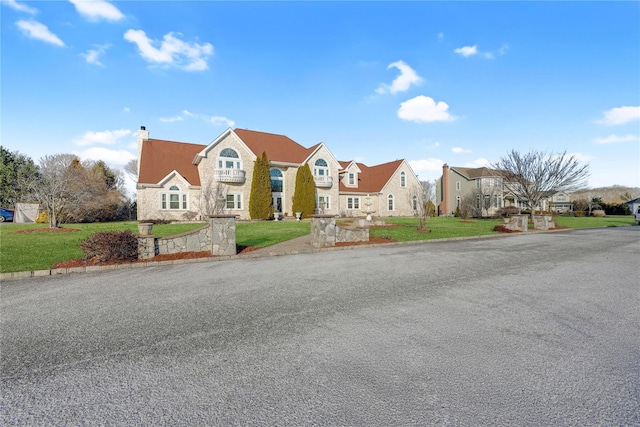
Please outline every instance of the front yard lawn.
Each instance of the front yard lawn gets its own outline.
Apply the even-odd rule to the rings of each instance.
[[[137,222],[127,222],[79,224],[65,224],[62,231],[49,232],[46,224],[3,224],[0,228],[0,272],[4,273],[21,271],[46,270],[56,263],[82,257],[79,243],[96,232],[129,230],[137,234]],[[473,219],[466,221],[459,218],[445,217],[427,219],[426,232],[417,232],[418,218],[388,218],[384,221],[393,226],[385,227],[375,227],[371,229],[371,236],[385,238],[403,242],[498,234],[492,229],[503,221],[499,219]],[[255,222],[236,222],[236,242],[239,247],[265,247],[310,233],[310,223],[306,221],[259,221]],[[608,216],[603,218],[583,217],[554,217],[558,226],[572,228],[583,228],[629,226],[636,224],[633,216]],[[205,223],[154,224],[153,233],[156,237],[165,237],[183,233],[202,227]]]

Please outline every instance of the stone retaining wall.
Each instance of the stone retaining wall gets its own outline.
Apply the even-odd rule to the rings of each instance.
[[[332,215],[313,215],[311,225],[311,245],[317,248],[334,246],[338,242],[350,242],[369,241],[369,228],[353,226],[347,227],[341,227],[336,225],[336,217]]]
[[[140,235],[138,238],[138,259],[149,259],[161,254],[171,254],[185,252],[193,252],[210,251],[212,255],[236,255],[235,220],[235,216],[231,215],[219,215],[217,216],[209,216],[208,220],[209,224],[191,232],[185,233],[179,235],[161,238],[156,238],[151,235]],[[144,232],[151,233],[150,229]]]

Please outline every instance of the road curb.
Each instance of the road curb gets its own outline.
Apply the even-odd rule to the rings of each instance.
[[[456,241],[490,239],[532,235],[544,233],[553,233],[573,231],[579,229],[558,229],[560,230],[530,231],[523,233],[507,233],[503,234],[448,238],[405,242],[378,243],[359,245],[301,249],[285,251],[269,251],[268,247],[244,254],[187,259],[159,261],[151,261],[98,266],[90,266],[27,271],[4,273],[0,273],[0,281],[27,279],[37,277],[55,276],[69,274],[98,272],[139,268],[146,268],[173,265],[214,262],[242,259],[254,259],[270,257],[298,255],[340,250],[354,250],[363,248],[418,245],[451,242]]]

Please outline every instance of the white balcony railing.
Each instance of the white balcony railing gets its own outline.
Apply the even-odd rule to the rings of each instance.
[[[333,183],[333,179],[331,176],[325,175],[323,176],[314,176],[314,179],[316,187],[322,187],[326,188],[331,187]]]
[[[245,170],[239,169],[214,169],[214,179],[218,182],[228,182],[241,183],[245,182],[245,174],[246,176]]]

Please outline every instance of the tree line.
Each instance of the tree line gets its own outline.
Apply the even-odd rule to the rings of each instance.
[[[56,154],[42,157],[37,164],[30,158],[16,151],[10,151],[0,146],[0,207],[13,208],[16,203],[39,203],[41,212],[45,212],[50,227],[57,227],[63,223],[74,223],[104,221],[128,220],[135,218],[135,202],[126,196],[124,188],[124,178],[121,171],[109,168],[104,161],[82,160],[71,154]]]

